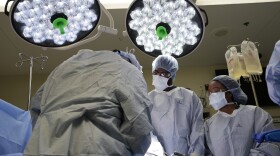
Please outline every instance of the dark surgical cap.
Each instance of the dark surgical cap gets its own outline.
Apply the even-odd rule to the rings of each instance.
[[[217,81],[219,82],[226,87],[226,89],[230,91],[233,94],[234,102],[237,102],[239,104],[246,104],[247,102],[247,96],[240,87],[239,83],[237,81],[226,75],[220,75],[215,77],[211,80],[213,81]]]
[[[135,66],[142,72],[142,67],[136,58],[134,54],[130,53],[117,50],[114,50],[115,53],[121,56],[121,57],[129,62]]]

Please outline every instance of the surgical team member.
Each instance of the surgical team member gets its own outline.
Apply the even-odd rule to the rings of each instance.
[[[275,45],[272,55],[270,59],[269,63],[266,68],[266,80],[268,91],[270,98],[272,101],[280,106],[280,39]]]
[[[31,109],[34,126],[32,136],[25,150],[25,156],[37,156],[41,155],[56,156],[106,155],[131,156],[140,155],[144,155],[150,144],[151,140],[150,133],[153,129],[151,124],[149,115],[151,103],[149,99],[146,84],[141,72],[135,66],[127,61],[136,63],[135,57],[125,54],[125,59],[121,58],[120,54],[109,51],[95,51],[83,49],[57,67],[49,76],[44,84],[35,95],[32,100]]]
[[[209,102],[212,107],[216,110],[218,110],[218,112],[205,122],[205,130],[207,149],[206,155],[223,156],[248,156],[255,152],[256,146],[253,136],[254,134],[274,129],[272,117],[265,111],[259,107],[247,105],[242,104],[246,104],[247,98],[246,94],[242,90],[239,85],[238,82],[226,75],[221,75],[216,77],[215,77],[210,81],[208,89],[209,95]],[[259,156],[264,155],[259,153]]]
[[[177,87],[172,84],[174,80],[178,69],[178,64],[177,60],[173,57],[169,55],[160,55],[154,60],[152,64],[153,84],[156,90],[150,91],[149,96],[153,105],[153,108],[151,113],[152,123],[154,127],[154,133],[158,138],[163,147],[165,152],[170,155],[176,152],[187,155],[187,156],[192,155],[192,156],[197,155],[201,156],[204,155],[204,140],[203,117],[203,108],[200,100],[196,94],[192,91],[181,87]]]

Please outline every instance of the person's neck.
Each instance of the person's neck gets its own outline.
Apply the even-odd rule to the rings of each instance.
[[[166,91],[167,91],[167,92],[177,87],[173,85],[171,86],[170,86],[163,90]]]
[[[230,104],[228,105],[227,105],[223,107],[218,111],[220,111],[224,112],[228,114],[232,114],[235,109],[235,105],[234,104]]]

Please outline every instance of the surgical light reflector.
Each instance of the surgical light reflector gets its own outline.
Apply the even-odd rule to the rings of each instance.
[[[205,29],[205,25],[204,20],[201,15],[200,11],[191,1],[185,0],[135,0],[129,8],[126,19],[126,26],[127,32],[129,36],[132,41],[139,49],[147,54],[155,57],[162,54],[168,54],[172,55],[177,58],[184,56],[190,53],[196,49],[200,43],[203,37]]]
[[[22,38],[30,43],[40,46],[45,47],[59,47],[69,45],[80,40],[84,38],[92,32],[95,28],[100,18],[100,6],[98,0],[19,0],[13,3],[10,16],[12,26],[17,34]]]

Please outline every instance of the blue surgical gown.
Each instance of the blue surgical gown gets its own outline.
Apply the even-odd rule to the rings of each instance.
[[[269,63],[266,68],[266,79],[268,90],[269,95],[272,101],[277,104],[280,105],[280,39],[275,45],[275,47],[271,57]]]
[[[181,87],[177,87],[167,92],[165,91],[158,91],[154,90],[149,93],[149,96],[153,104],[152,112],[151,113],[152,123],[155,129],[154,133],[158,138],[164,149],[167,154],[170,155],[175,151],[185,155],[196,154],[200,156],[204,155],[204,146],[203,109],[201,102],[197,95],[192,91]]]
[[[30,115],[29,111],[25,111],[7,102],[0,99],[0,151],[0,155],[20,156],[23,152],[32,132],[32,127]]]

